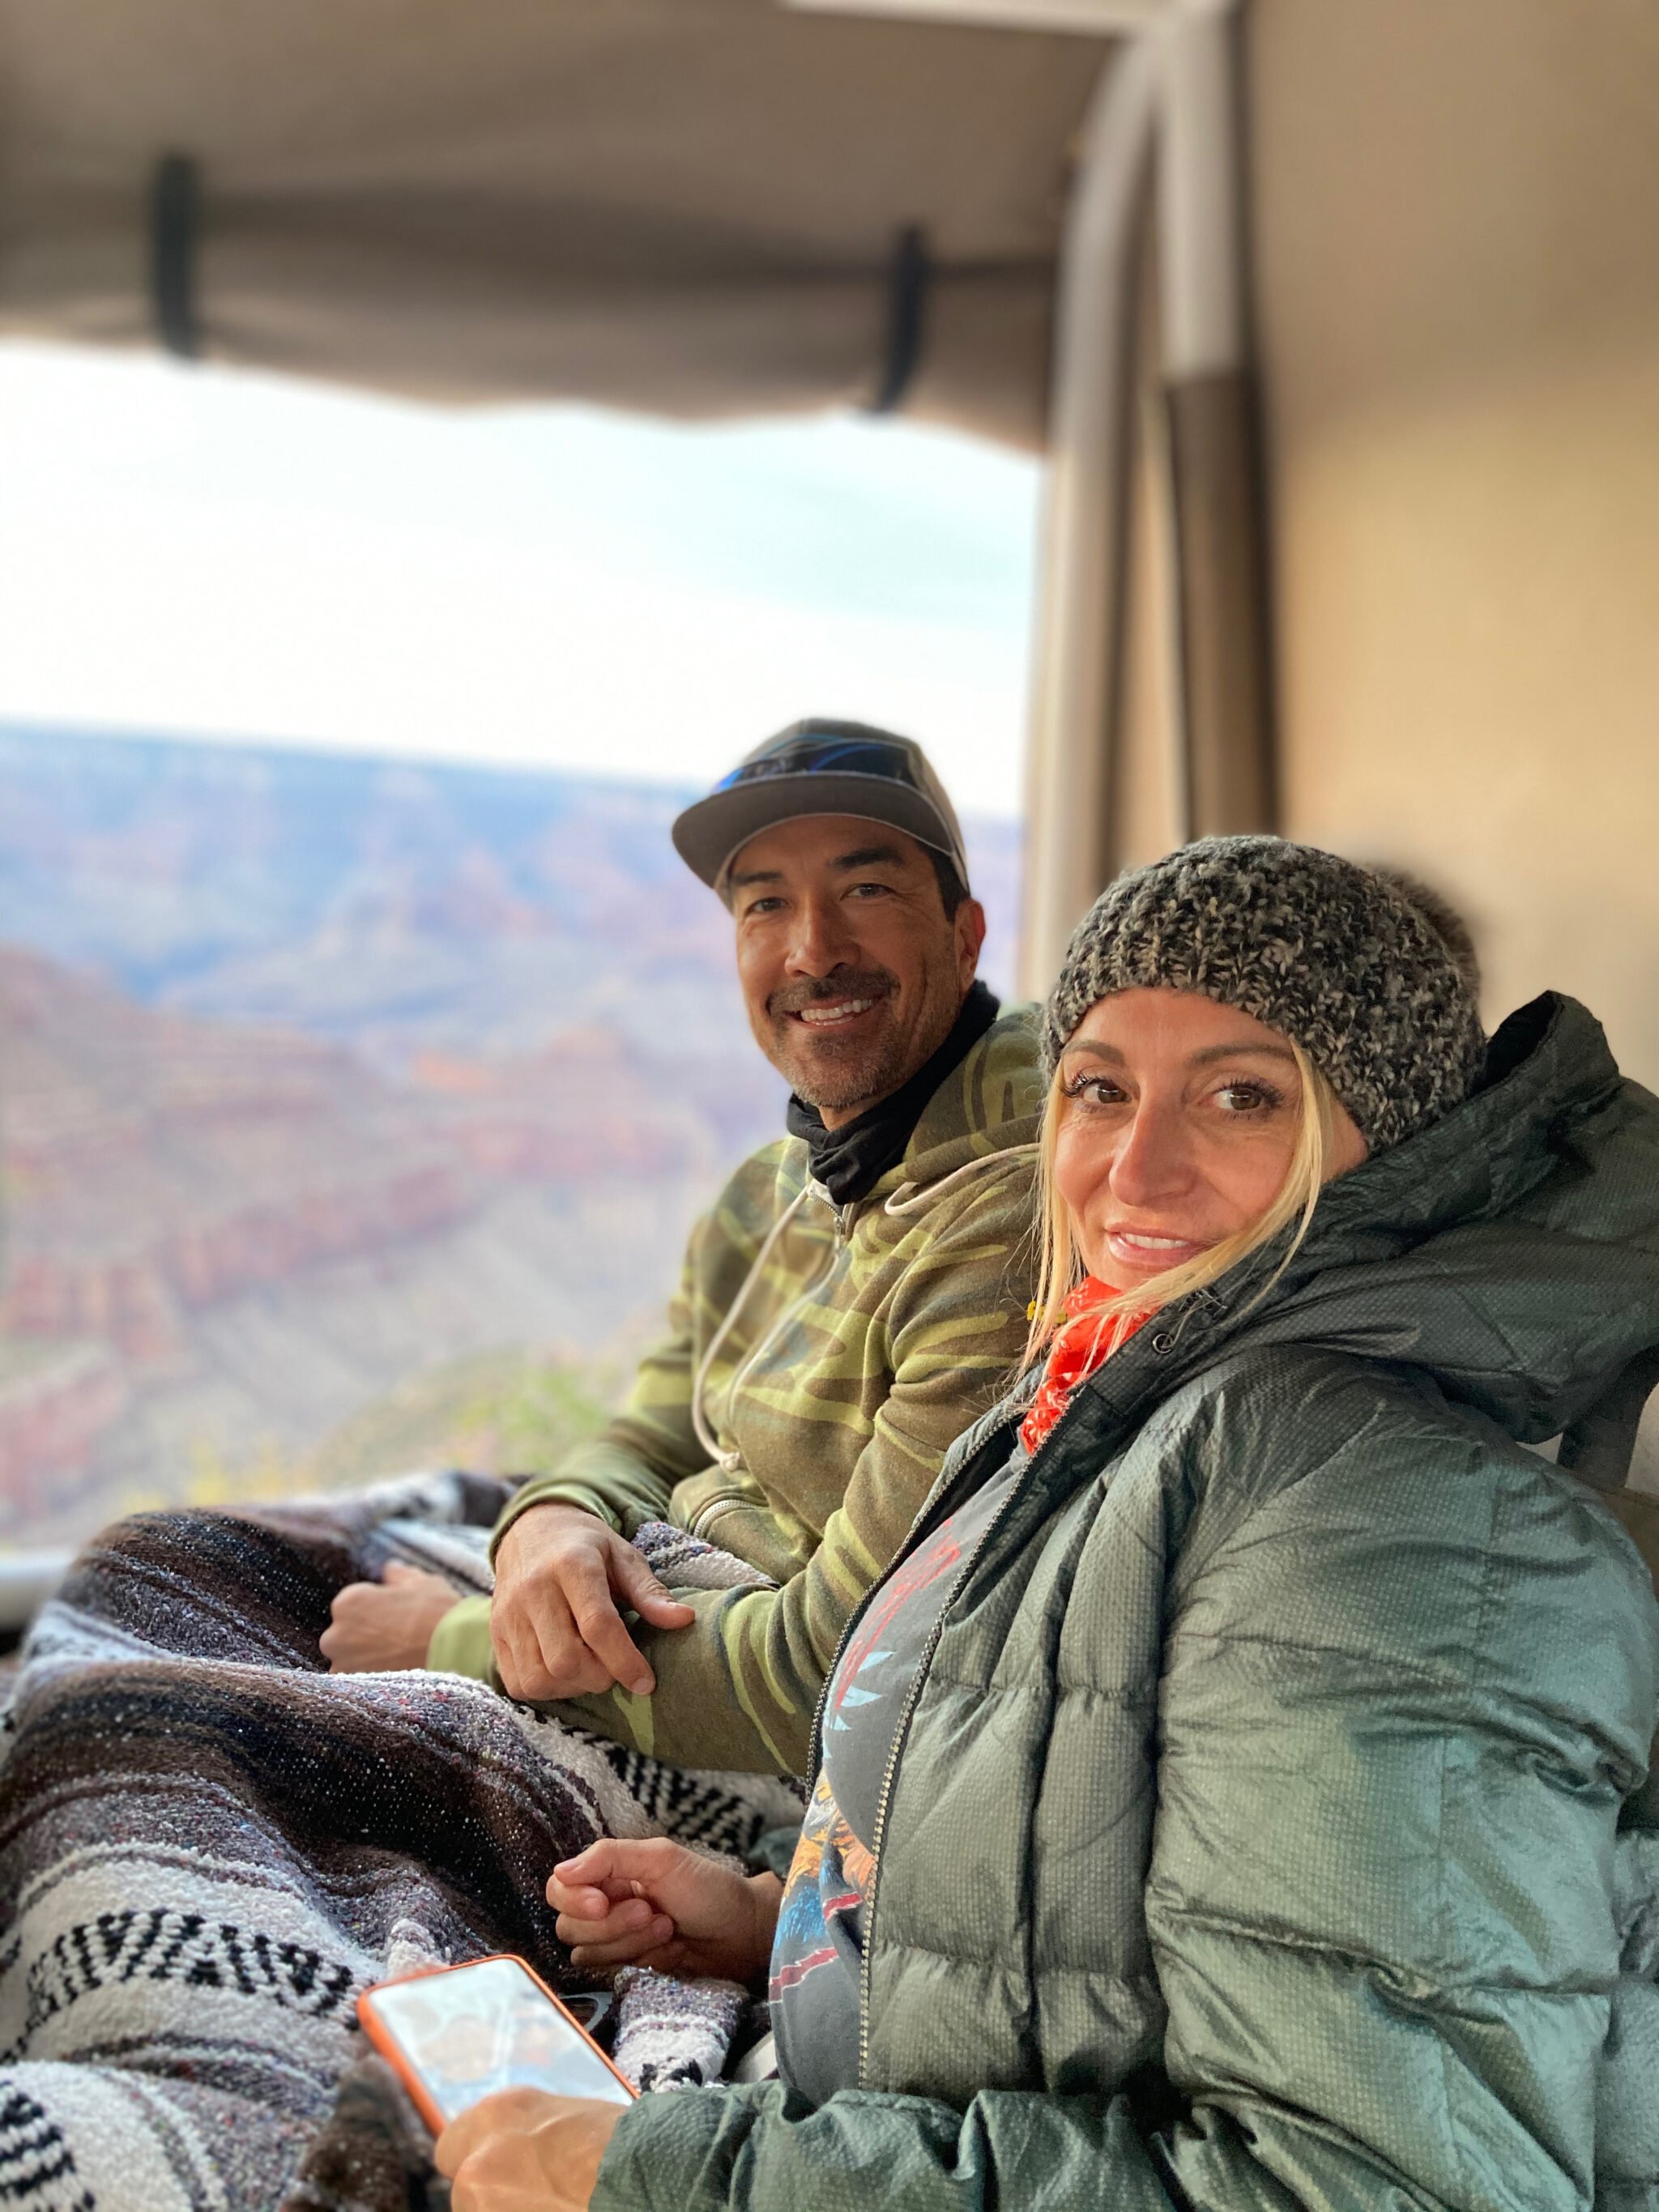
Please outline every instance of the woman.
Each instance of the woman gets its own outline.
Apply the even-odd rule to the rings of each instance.
[[[769,1953],[782,2082],[643,2100],[624,2113],[532,2095],[478,2108],[440,2142],[458,2212],[560,2207],[904,2207],[1583,2206],[1602,2176],[1640,2185],[1643,2123],[1623,2133],[1609,2021],[1635,1884],[1659,1866],[1658,1808],[1638,1802],[1655,1718],[1659,1613],[1643,1562],[1583,1486],[1526,1449],[1567,1429],[1659,1335],[1659,1104],[1619,1077],[1595,1023],[1572,1002],[1547,995],[1483,1043],[1469,981],[1421,904],[1379,874],[1275,840],[1201,842],[1112,886],[1078,931],[1048,1010],[1047,1267],[1036,1359],[1008,1401],[960,1442],[905,1550],[849,1629],[819,1716],[817,1790],[786,1893],[656,1844],[601,1844],[556,1871],[549,1891],[579,1966],[643,1958],[681,1970],[757,1975]]]

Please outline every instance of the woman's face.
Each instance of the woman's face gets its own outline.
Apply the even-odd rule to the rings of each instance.
[[[1283,1186],[1297,1143],[1301,1084],[1293,1054],[1283,1036],[1249,1015],[1195,994],[1162,989],[1132,989],[1097,1001],[1068,1042],[1059,1064],[1064,1101],[1054,1159],[1055,1180],[1091,1274],[1123,1291],[1200,1258],[1207,1249],[1249,1227],[1269,1209]],[[1338,1106],[1334,1139],[1324,1163],[1327,1177],[1345,1172],[1365,1158],[1365,1144],[1351,1116]]]

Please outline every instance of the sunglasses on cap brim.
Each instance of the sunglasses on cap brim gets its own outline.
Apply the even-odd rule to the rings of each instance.
[[[924,790],[910,755],[902,747],[877,740],[806,737],[737,768],[714,787],[716,794],[781,776],[813,773],[834,773],[869,775],[921,792]]]

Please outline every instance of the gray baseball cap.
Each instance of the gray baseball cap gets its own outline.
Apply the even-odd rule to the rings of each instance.
[[[726,872],[737,852],[759,832],[781,823],[810,815],[845,815],[884,822],[950,858],[965,889],[968,873],[960,825],[942,784],[916,741],[861,723],[809,718],[795,723],[756,748],[704,798],[681,812],[672,827],[674,847],[696,875],[726,898]]]

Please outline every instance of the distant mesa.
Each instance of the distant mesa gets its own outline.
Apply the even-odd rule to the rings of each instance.
[[[558,1184],[589,1177],[675,1182],[720,1165],[700,1113],[669,1087],[623,1079],[630,1064],[627,1042],[589,1025],[554,1038],[536,1055],[493,1063],[437,1052],[418,1055],[401,1085],[368,1071],[345,1049],[294,1033],[191,1019],[137,1006],[108,984],[17,949],[0,947],[0,1013],[7,1034],[4,1124],[7,1260],[0,1328],[9,1338],[98,1339],[137,1365],[165,1366],[188,1355],[191,1314],[332,1262],[387,1254],[473,1218],[501,1180]]]

